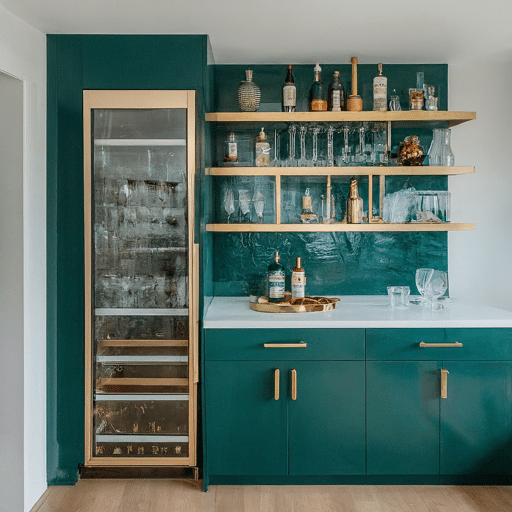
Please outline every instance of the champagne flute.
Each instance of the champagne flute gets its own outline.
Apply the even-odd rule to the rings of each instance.
[[[264,196],[262,192],[258,190],[259,191],[255,191],[253,196],[252,201],[257,217],[257,222],[260,223],[262,222],[262,217],[264,209]]]
[[[223,205],[224,203],[224,208],[227,214],[227,223],[230,223],[230,218],[232,214],[233,214],[235,210],[234,197],[233,191],[231,187],[230,187],[225,190]]]

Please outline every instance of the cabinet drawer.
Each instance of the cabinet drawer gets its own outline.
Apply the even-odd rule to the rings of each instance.
[[[364,360],[364,353],[365,333],[364,329],[206,329],[205,334],[205,360]]]
[[[446,360],[512,360],[512,329],[470,328],[452,329],[367,329],[366,334],[366,360],[429,360],[433,361]],[[425,347],[420,346],[421,342],[426,343]],[[444,346],[427,346],[440,344]],[[462,346],[453,346],[456,344],[462,344]]]

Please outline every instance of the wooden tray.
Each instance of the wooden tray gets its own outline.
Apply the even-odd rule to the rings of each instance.
[[[255,311],[270,313],[306,313],[330,311],[335,309],[337,301],[341,300],[337,298],[315,297],[309,297],[317,300],[321,299],[328,302],[317,304],[294,305],[289,302],[273,303],[250,303],[250,308]]]

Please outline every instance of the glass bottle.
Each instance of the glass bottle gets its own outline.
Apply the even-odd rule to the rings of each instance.
[[[357,179],[351,177],[350,184],[350,191],[349,196],[347,200],[347,223],[352,224],[357,224],[362,223],[363,200],[360,197],[358,193]]]
[[[396,89],[393,89],[392,93],[390,97],[389,108],[390,111],[401,111],[401,109],[400,98]]]
[[[454,166],[454,155],[451,149],[450,143],[451,135],[451,129],[440,129],[440,138],[441,142],[439,160],[439,165],[444,166]]]
[[[344,88],[342,84],[339,79],[339,71],[334,71],[333,76],[333,80],[328,89],[328,105],[327,110],[332,111],[339,112],[345,110],[345,93]]]
[[[270,145],[267,141],[267,136],[264,131],[263,126],[256,140],[255,149],[256,149],[255,164],[256,167],[264,167],[269,166],[270,162]]]
[[[378,70],[379,74],[374,78],[373,83],[373,111],[381,111],[379,112],[387,111],[387,78],[382,75],[382,63],[378,63]]]
[[[260,102],[261,95],[259,87],[253,82],[252,70],[248,69],[245,71],[246,75],[246,80],[242,80],[238,90],[238,99],[240,110],[248,112],[254,112],[258,110]]]
[[[327,111],[327,101],[325,98],[325,92],[324,87],[321,81],[321,67],[317,61],[314,70],[314,81],[311,87],[310,94],[310,98],[309,111]]]
[[[279,253],[277,250],[274,254],[274,260],[268,267],[268,272],[267,276],[268,280],[268,292],[269,302],[274,303],[283,301],[285,293],[285,274],[284,267],[279,263],[280,259]]]
[[[433,129],[433,137],[432,142],[428,151],[428,166],[436,166],[440,165],[439,162],[440,152],[441,146],[440,129]]]
[[[297,256],[296,260],[296,264],[292,271],[291,280],[291,289],[292,299],[297,298],[301,298],[305,297],[305,287],[306,281],[305,272],[301,265],[301,258]]]
[[[226,140],[224,144],[224,162],[229,165],[233,165],[238,163],[238,154],[236,137],[234,132],[231,132]]]
[[[296,89],[292,72],[293,70],[293,65],[288,65],[287,75],[285,80],[285,84],[283,88],[283,112],[295,112],[296,106]]]
[[[318,220],[318,216],[312,211],[312,199],[310,193],[310,188],[306,188],[305,194],[302,198],[303,209],[301,213],[300,218],[301,222],[306,223],[316,222]]]

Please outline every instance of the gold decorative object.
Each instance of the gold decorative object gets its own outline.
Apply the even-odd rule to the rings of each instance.
[[[261,93],[259,88],[253,81],[252,70],[248,69],[245,71],[246,75],[246,80],[242,80],[238,90],[238,99],[240,110],[246,112],[254,112],[258,110],[260,103]]]
[[[398,148],[398,152],[397,156],[399,165],[410,166],[422,166],[425,158],[423,147],[419,143],[419,138],[415,135],[410,135],[412,136],[405,137],[404,141],[400,144]]]
[[[257,303],[250,303],[250,307],[253,311],[272,313],[304,313],[330,311],[335,309],[338,298],[318,297],[308,297],[291,299],[276,303],[269,303],[267,297],[260,297]]]
[[[347,200],[347,223],[352,224],[358,224],[362,223],[363,217],[362,213],[363,209],[363,201],[358,194],[358,190],[357,179],[351,177],[350,184],[350,189],[349,196]]]

